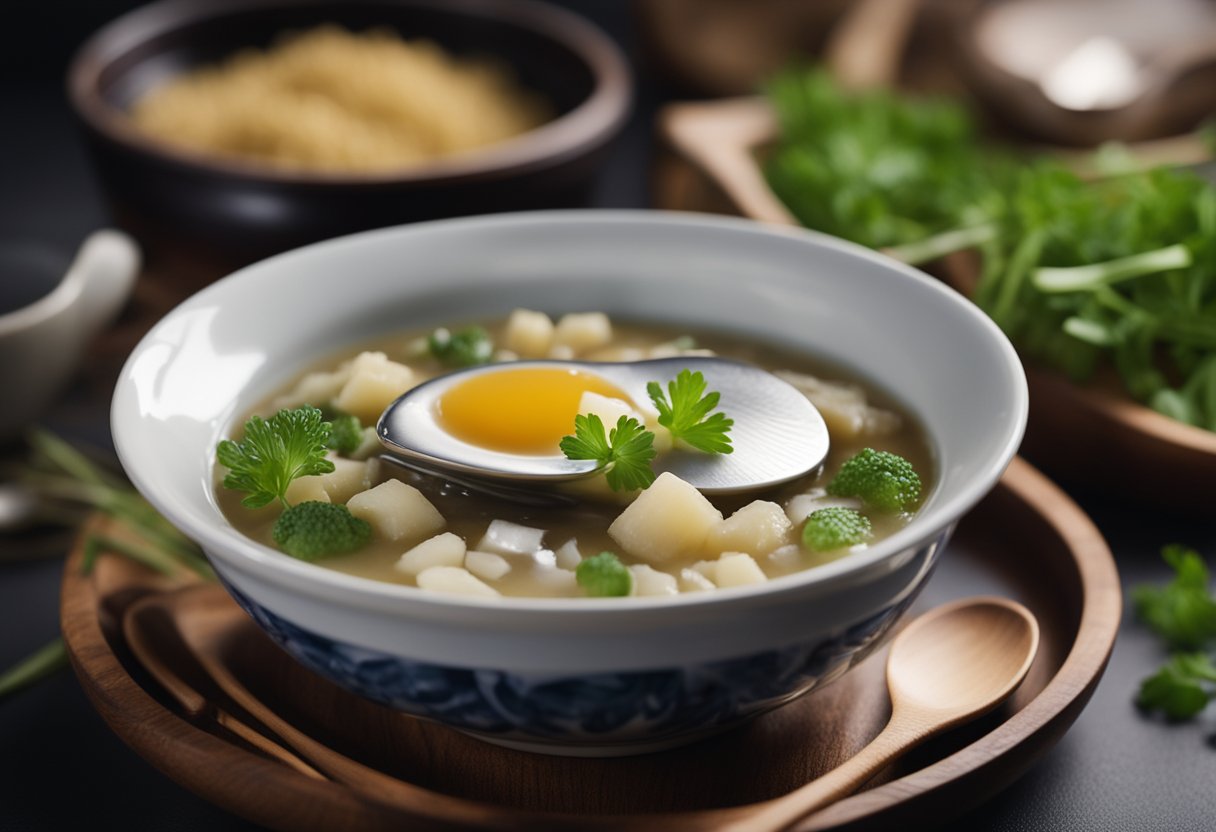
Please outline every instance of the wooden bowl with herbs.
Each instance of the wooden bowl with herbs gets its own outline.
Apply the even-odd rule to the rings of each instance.
[[[1086,158],[1087,173],[1076,173],[1075,160],[1005,150],[983,143],[963,106],[947,101],[914,101],[883,90],[846,94],[825,74],[796,72],[770,84],[768,97],[672,105],[661,116],[661,132],[678,160],[657,179],[664,207],[734,211],[768,223],[810,227],[869,245],[905,262],[928,267],[987,311],[1015,342],[1027,366],[1032,406],[1023,452],[1067,481],[1082,482],[1138,500],[1196,509],[1216,487],[1216,266],[1216,186],[1187,169],[1142,166],[1144,156],[1196,163],[1208,155],[1201,143],[1182,138]]]

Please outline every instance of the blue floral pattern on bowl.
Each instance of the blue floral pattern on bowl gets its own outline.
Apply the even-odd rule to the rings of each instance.
[[[313,671],[362,696],[418,717],[427,718],[493,741],[596,746],[662,743],[675,737],[704,735],[767,711],[833,679],[871,653],[917,595],[918,585],[898,602],[829,638],[721,661],[657,670],[572,676],[526,675],[491,669],[471,669],[420,662],[332,640],[285,619],[228,585],[228,590],[249,615],[289,654]]]

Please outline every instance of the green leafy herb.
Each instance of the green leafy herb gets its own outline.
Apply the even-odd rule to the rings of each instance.
[[[1198,650],[1216,641],[1216,598],[1209,593],[1210,572],[1198,552],[1177,544],[1163,548],[1162,555],[1176,573],[1174,579],[1164,587],[1142,586],[1135,589],[1132,594],[1137,614],[1148,626],[1165,639],[1171,649],[1184,650]]]
[[[56,638],[0,675],[0,699],[46,677],[58,669],[67,665],[67,654],[63,639]]]
[[[649,464],[656,454],[653,444],[654,434],[646,429],[634,418],[621,416],[613,429],[606,435],[602,420],[596,414],[581,414],[575,417],[575,435],[562,438],[560,448],[568,459],[596,460],[604,471],[609,487],[615,491],[630,491],[648,487],[654,480],[655,476]]]
[[[286,507],[285,494],[290,483],[298,477],[333,472],[334,464],[325,455],[331,428],[330,423],[323,421],[321,410],[309,405],[290,410],[281,410],[267,421],[255,415],[245,423],[243,439],[239,443],[225,439],[218,444],[217,453],[218,462],[230,470],[222,482],[225,488],[249,492],[241,503],[250,508],[260,508],[278,499]]]
[[[833,550],[864,543],[873,534],[870,520],[858,511],[842,507],[828,507],[813,512],[808,518],[803,528],[802,537],[803,544],[807,549],[820,552]]]
[[[613,552],[605,551],[580,562],[576,568],[576,581],[583,588],[587,595],[594,597],[616,597],[630,595],[633,583],[632,576],[628,569]]]
[[[274,541],[287,553],[302,560],[315,561],[331,555],[346,553],[359,548],[370,540],[372,530],[369,523],[353,516],[347,507],[343,505],[309,500],[285,509],[274,524],[272,534]]]
[[[438,328],[428,338],[428,347],[431,355],[446,367],[457,368],[477,365],[489,362],[493,353],[493,343],[487,331],[482,326],[472,325],[454,333],[445,328]]]
[[[659,413],[658,423],[669,430],[674,438],[704,452],[714,454],[732,452],[731,440],[728,434],[734,421],[720,412],[711,413],[718,405],[720,394],[716,392],[705,393],[707,384],[702,373],[685,369],[678,374],[675,380],[668,383],[667,398],[658,382],[649,382],[646,390]]]
[[[779,118],[781,137],[765,163],[764,172],[775,194],[803,225],[875,248],[918,244],[937,235],[976,225],[987,225],[1000,200],[1000,190],[1014,168],[1005,155],[981,146],[967,108],[956,101],[925,98],[913,99],[882,90],[858,92],[844,89],[824,70],[795,69],[777,76],[767,87],[767,95]],[[940,256],[939,245],[908,252],[918,262]],[[946,252],[977,242],[974,230],[947,245]],[[989,227],[977,239],[991,235]]]
[[[356,451],[363,443],[363,427],[358,417],[350,414],[342,414],[335,417],[331,423],[331,431],[326,446],[344,456],[348,456]]]
[[[1199,714],[1216,695],[1216,666],[1208,656],[1202,653],[1175,654],[1157,673],[1143,681],[1136,701],[1139,706],[1148,710],[1160,710],[1168,719],[1179,720],[1187,719]]]
[[[828,493],[835,496],[860,498],[865,503],[881,510],[894,511],[910,509],[919,500],[921,492],[921,481],[912,464],[907,460],[893,453],[866,448],[845,462],[829,485]]]

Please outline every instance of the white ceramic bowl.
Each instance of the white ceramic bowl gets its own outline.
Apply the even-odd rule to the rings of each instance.
[[[202,545],[232,595],[277,641],[307,666],[363,695],[505,745],[566,754],[632,754],[687,742],[786,702],[841,673],[881,643],[923,584],[955,522],[992,487],[1019,446],[1028,398],[1021,365],[1004,336],[971,304],[924,275],[862,248],[820,235],[772,228],[746,221],[682,214],[586,211],[523,214],[437,222],[365,233],[307,247],[248,267],[195,295],[164,318],[133,351],[118,383],[111,413],[114,438],[124,466],[139,490],[176,525]],[[395,330],[505,313],[517,305],[549,311],[602,310],[616,317],[716,328],[815,353],[871,379],[916,415],[929,433],[938,472],[918,515],[906,528],[857,555],[761,585],[667,598],[466,600],[358,578],[299,561],[246,538],[225,521],[212,492],[213,449],[255,402],[309,365],[350,343]]]

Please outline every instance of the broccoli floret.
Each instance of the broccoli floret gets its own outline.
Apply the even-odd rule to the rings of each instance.
[[[872,530],[870,521],[866,516],[855,510],[841,507],[828,507],[813,512],[808,518],[804,526],[802,534],[803,546],[813,551],[827,551],[860,544],[870,537]]]
[[[361,446],[363,439],[363,428],[360,421],[355,415],[344,414],[334,418],[331,422],[332,426],[327,446],[347,457]]]
[[[272,532],[273,539],[283,551],[301,560],[315,561],[330,555],[340,554],[352,551],[364,545],[371,538],[371,525],[364,520],[354,517],[344,505],[313,501],[307,501],[288,508],[282,513],[274,525]]]
[[[907,509],[919,500],[921,492],[921,481],[910,462],[893,453],[866,448],[845,462],[828,487],[828,493],[835,496],[859,498],[869,505],[882,510],[893,511]]]
[[[480,326],[472,325],[454,333],[445,328],[437,328],[428,339],[428,348],[433,357],[445,366],[454,368],[472,366],[489,362],[493,353],[493,343],[487,331]]]
[[[633,582],[632,575],[627,568],[613,552],[604,551],[579,563],[576,569],[576,581],[588,595],[594,597],[603,597],[626,596],[630,594]]]

